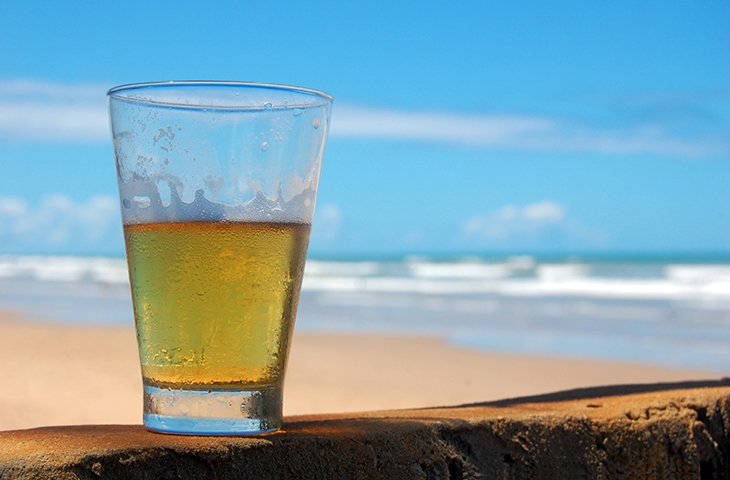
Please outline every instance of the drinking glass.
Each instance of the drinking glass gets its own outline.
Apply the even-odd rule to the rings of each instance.
[[[329,123],[332,99],[328,94],[305,88],[251,83],[206,81],[153,83],[119,86],[108,91],[109,107],[126,248],[144,389],[144,425],[153,431],[183,434],[258,434],[276,431],[282,424],[282,391]]]

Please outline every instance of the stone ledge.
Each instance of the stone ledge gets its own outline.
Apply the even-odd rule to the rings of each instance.
[[[604,387],[474,405],[428,409],[294,417],[286,418],[285,432],[263,437],[187,437],[148,433],[142,426],[102,425],[56,427],[0,432],[0,479],[50,478],[59,479],[164,479],[171,478],[222,479],[309,478],[326,479],[443,479],[492,478],[529,479],[552,478],[585,478],[730,479],[730,380],[675,384]]]

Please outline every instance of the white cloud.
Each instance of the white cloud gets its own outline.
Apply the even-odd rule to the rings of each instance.
[[[0,82],[0,139],[75,142],[94,142],[109,141],[110,137],[104,86],[92,84],[76,85],[66,85],[44,82],[22,80]]]
[[[411,111],[372,108],[337,104],[334,109],[331,133],[332,137],[380,138],[456,144],[491,149],[533,151],[616,153],[621,154],[648,153],[688,157],[730,152],[730,144],[721,138],[675,138],[660,124],[655,123],[620,129],[592,128],[578,120],[571,121],[547,116],[488,113],[480,115],[437,112]]]
[[[492,213],[472,217],[463,222],[461,226],[461,233],[464,238],[474,240],[486,244],[500,244],[506,242],[521,243],[528,242],[563,242],[570,238],[574,239],[579,238],[586,239],[585,231],[569,218],[563,205],[550,201],[543,201],[523,206],[507,205]]]
[[[20,217],[24,215],[28,208],[27,203],[20,199],[16,198],[6,198],[0,197],[0,218],[13,217]],[[2,232],[3,224],[0,224],[0,232]]]
[[[504,146],[526,135],[532,135],[552,129],[552,122],[547,119],[527,116],[507,115],[471,115],[431,112],[412,112],[339,105],[334,108],[331,130],[332,136],[370,137],[458,143],[486,146]]]
[[[615,153],[620,154],[647,153],[687,157],[730,153],[730,145],[725,134],[711,136],[679,136],[659,118],[649,119],[640,124],[611,128],[590,126],[579,118],[569,119],[545,115],[486,112],[479,114],[439,111],[416,111],[369,107],[335,103],[331,128],[331,137],[390,139],[461,145],[490,150]],[[108,85],[90,84],[69,85],[28,80],[0,81],[0,140],[99,142],[109,141],[106,95]]]
[[[561,220],[565,217],[565,210],[562,205],[548,201],[527,205],[522,211],[524,218],[533,222],[557,222]]]
[[[39,205],[32,206],[22,199],[11,197],[0,197],[0,253],[9,251],[23,253],[45,252],[76,253],[103,251],[111,252],[121,248],[121,222],[117,200],[110,196],[98,196],[83,202],[77,202],[64,195],[52,195],[43,199]]]
[[[471,217],[462,224],[462,232],[468,236],[495,240],[504,239],[515,236],[533,233],[547,226],[561,223],[565,218],[565,207],[556,202],[544,201],[520,207],[513,205],[506,205],[495,212],[490,214]]]

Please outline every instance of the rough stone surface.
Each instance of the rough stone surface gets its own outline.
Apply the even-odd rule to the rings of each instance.
[[[269,478],[366,479],[467,479],[471,478],[524,479],[583,478],[598,479],[730,479],[730,380],[678,384],[606,387],[466,406],[287,418],[284,432],[264,437],[207,437],[175,436],[150,433],[141,426],[102,425],[57,427],[0,432],[0,479],[48,478],[61,479],[265,479]]]

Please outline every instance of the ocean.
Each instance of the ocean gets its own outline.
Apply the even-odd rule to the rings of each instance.
[[[306,331],[362,332],[435,335],[459,345],[500,352],[645,362],[659,365],[704,368],[730,374],[730,263],[723,259],[651,258],[543,258],[530,256],[439,258],[409,256],[401,258],[309,259],[306,266],[296,329]],[[11,311],[28,321],[86,324],[133,325],[133,317],[126,266],[124,258],[55,256],[18,256],[0,255],[0,310]]]

